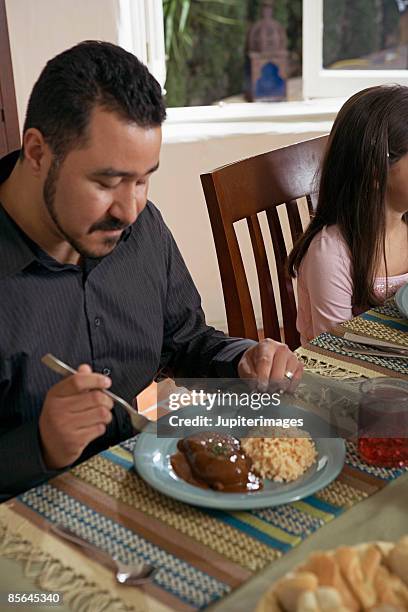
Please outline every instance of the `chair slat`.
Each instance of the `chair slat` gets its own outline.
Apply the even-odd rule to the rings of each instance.
[[[318,193],[310,193],[312,194],[307,194],[306,197],[308,205],[310,215],[314,214],[313,213],[316,209],[318,201]]]
[[[291,200],[286,203],[286,207],[291,233],[293,243],[300,237],[303,232],[302,224],[297,200]]]
[[[277,339],[280,338],[280,331],[275,298],[270,270],[264,242],[260,225],[257,215],[251,215],[247,220],[257,271],[262,313],[264,336]]]
[[[300,339],[296,327],[296,322],[297,312],[292,280],[289,276],[287,269],[287,258],[285,242],[279,217],[276,207],[267,210],[266,213],[272,241],[275,256],[279,285],[285,341],[287,345],[294,348],[300,345]]]

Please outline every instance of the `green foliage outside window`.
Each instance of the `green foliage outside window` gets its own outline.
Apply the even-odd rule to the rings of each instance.
[[[168,106],[180,106],[205,105],[226,97],[239,94],[243,92],[245,48],[247,31],[250,23],[259,19],[262,0],[163,0],[165,27],[167,62],[167,76],[166,85]],[[300,71],[301,45],[301,28],[302,0],[275,0],[274,17],[287,28],[290,49],[298,74]]]
[[[398,29],[399,15],[396,2],[392,0],[324,0],[323,65],[327,67],[340,60],[355,59],[363,57],[382,49],[398,44]]]

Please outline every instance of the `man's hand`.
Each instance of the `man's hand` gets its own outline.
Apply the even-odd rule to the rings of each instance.
[[[258,380],[258,387],[263,390],[267,389],[270,382],[276,381],[280,381],[285,384],[282,388],[294,388],[301,377],[303,372],[303,366],[298,360],[296,356],[286,345],[270,339],[265,339],[247,350],[243,355],[238,365],[238,373],[241,378],[249,378]]]
[[[94,439],[104,434],[108,423],[112,420],[112,413],[113,401],[100,390],[111,386],[111,380],[102,374],[93,373],[89,365],[81,365],[78,369],[78,373],[68,377],[52,387],[46,397],[39,421],[39,428],[42,445],[44,461],[48,469],[57,469],[70,465],[79,457],[86,446]]]

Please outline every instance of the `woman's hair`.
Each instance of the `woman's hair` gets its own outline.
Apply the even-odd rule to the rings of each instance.
[[[387,264],[385,254],[385,195],[389,167],[408,152],[408,87],[393,85],[368,88],[352,96],[339,111],[330,134],[321,169],[318,204],[309,226],[295,245],[289,257],[289,274],[295,276],[312,240],[325,226],[336,225],[349,249],[352,263],[353,304],[362,307],[380,303],[374,292],[374,279],[380,262],[384,261],[387,275]],[[408,224],[408,217],[404,214],[404,221]]]

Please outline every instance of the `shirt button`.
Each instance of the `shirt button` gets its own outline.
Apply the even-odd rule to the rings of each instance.
[[[107,376],[109,376],[111,373],[111,369],[107,368],[104,368],[102,371],[103,374]]]
[[[94,319],[94,323],[96,327],[100,326],[101,322],[100,318],[97,317]]]

